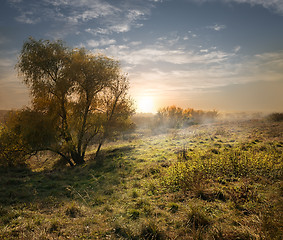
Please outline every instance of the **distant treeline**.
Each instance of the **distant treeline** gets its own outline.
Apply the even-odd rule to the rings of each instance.
[[[4,121],[5,119],[5,115],[10,111],[6,110],[0,110],[0,123]]]
[[[198,110],[191,108],[184,109],[173,105],[174,106],[170,106],[159,109],[157,113],[157,122],[160,124],[165,125],[169,127],[177,127],[177,128],[201,123],[214,121],[217,116],[218,116],[218,112],[215,110],[210,111]]]
[[[218,112],[215,110],[210,111],[198,110],[192,108],[188,108],[184,109],[173,105],[164,108],[160,108],[156,114],[140,114],[133,117],[133,120],[137,126],[137,127],[150,128],[155,131],[158,130],[170,128],[179,128],[186,127],[191,125],[209,122],[213,122],[216,118],[218,116]]]

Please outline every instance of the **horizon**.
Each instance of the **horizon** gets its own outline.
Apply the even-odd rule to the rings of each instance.
[[[211,110],[215,109],[220,112],[258,112],[267,113],[283,111],[283,9],[283,3],[278,0],[261,0],[256,3],[252,0],[217,0],[213,1],[179,0],[145,0],[142,4],[136,0],[121,0],[117,1],[87,0],[82,2],[75,0],[62,1],[58,0],[31,1],[21,0],[6,0],[1,4],[0,71],[0,110],[19,109],[29,104],[29,96],[27,88],[23,85],[14,68],[23,43],[30,35],[36,39],[63,40],[70,48],[83,47],[93,53],[102,53],[120,61],[122,71],[129,73],[130,87],[130,94],[135,101],[137,112],[154,112],[163,107],[174,105],[184,108]]]

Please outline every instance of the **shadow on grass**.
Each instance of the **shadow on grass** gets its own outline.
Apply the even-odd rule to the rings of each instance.
[[[72,168],[68,167],[52,170],[47,170],[39,172],[34,172],[28,168],[0,169],[0,204],[3,206],[10,206],[18,204],[27,203],[41,202],[48,205],[48,203],[55,202],[78,200],[89,206],[93,205],[97,205],[103,202],[103,197],[110,199],[108,195],[114,195],[119,189],[120,184],[123,184],[125,178],[131,170],[131,164],[126,160],[133,148],[129,146],[101,151],[99,158],[95,159],[90,155],[88,161],[83,165]]]

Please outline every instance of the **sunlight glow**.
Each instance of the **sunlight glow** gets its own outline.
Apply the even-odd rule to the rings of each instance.
[[[153,98],[150,96],[143,96],[139,98],[137,104],[138,102],[138,105],[137,112],[146,113],[154,113],[155,111],[155,107]]]

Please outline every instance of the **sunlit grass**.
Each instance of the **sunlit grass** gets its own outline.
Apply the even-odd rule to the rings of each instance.
[[[262,121],[253,122],[218,123],[207,125],[193,126],[180,130],[171,130],[160,135],[139,137],[132,137],[131,142],[122,141],[106,144],[101,153],[99,162],[95,161],[94,156],[95,151],[88,152],[88,160],[85,165],[74,168],[62,167],[53,170],[50,163],[36,170],[23,169],[1,170],[0,201],[0,238],[5,239],[151,239],[280,239],[282,235],[282,181],[282,152],[283,148],[282,133],[280,136],[281,123],[272,124]],[[40,158],[32,161],[40,162]]]

